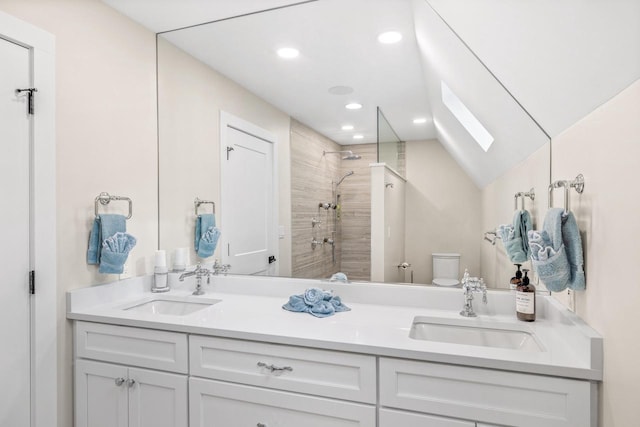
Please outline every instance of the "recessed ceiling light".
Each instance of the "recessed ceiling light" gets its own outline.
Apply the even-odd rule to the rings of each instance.
[[[428,119],[420,117],[422,118],[417,118],[413,120],[413,123],[416,124],[423,124],[427,122],[427,120]]]
[[[364,135],[360,134],[355,134],[354,136],[353,134],[353,139],[357,139],[357,140],[365,138],[364,137]]]
[[[340,128],[345,131],[349,131],[354,129],[354,126],[352,125],[344,125]]]
[[[396,31],[388,31],[382,33],[378,35],[378,40],[380,43],[387,44],[391,44],[399,42],[402,38],[402,34]]]
[[[329,87],[328,92],[335,95],[344,95],[352,93],[355,90],[351,87],[347,86],[334,86],[330,88]]]
[[[295,58],[299,56],[299,52],[297,49],[289,47],[285,47],[277,50],[277,53],[279,57],[286,59],[291,59]]]
[[[345,106],[346,109],[353,110],[357,110],[362,108],[362,104],[353,102],[355,103],[350,103],[346,105]]]

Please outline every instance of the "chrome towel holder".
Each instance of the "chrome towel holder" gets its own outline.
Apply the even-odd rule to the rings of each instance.
[[[130,219],[132,216],[132,200],[128,197],[110,195],[109,193],[105,192],[101,192],[95,199],[94,205],[95,217],[99,217],[98,208],[98,202],[104,206],[108,205],[112,201],[128,201],[128,214],[126,219]]]
[[[515,193],[514,198],[514,210],[518,210],[518,200],[520,197],[522,201],[522,205],[521,209],[524,210],[525,208],[525,198],[530,198],[533,202],[535,199],[535,192],[534,188],[530,188],[529,192],[519,192]]]
[[[195,211],[195,215],[198,216],[198,208],[203,204],[211,204],[213,208],[213,209],[212,213],[215,214],[215,202],[208,200],[202,200],[197,197],[196,197],[194,201]]]
[[[484,236],[483,239],[489,242],[493,245],[495,245],[497,240],[497,239],[501,239],[501,237],[498,233],[497,231],[493,230],[489,231],[484,232]]]
[[[584,176],[579,173],[573,181],[563,180],[554,181],[549,185],[548,190],[548,207],[552,209],[553,203],[553,189],[558,188],[564,188],[564,212],[566,215],[569,211],[569,199],[570,201],[569,192],[570,188],[574,188],[578,194],[582,194],[584,190]]]

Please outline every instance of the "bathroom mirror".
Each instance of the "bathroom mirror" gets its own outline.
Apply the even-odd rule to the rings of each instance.
[[[377,106],[402,141],[396,155],[402,158],[402,172],[393,168],[383,183],[386,193],[403,188],[403,211],[393,226],[385,224],[384,235],[404,234],[404,257],[388,257],[390,266],[406,264],[394,281],[430,284],[433,277],[431,253],[460,253],[460,268],[497,279],[496,264],[504,264],[504,252],[482,239],[486,229],[511,220],[513,193],[537,186],[541,194],[547,189],[550,166],[550,139],[425,0],[322,0],[161,33],[158,37],[159,199],[159,240],[161,249],[191,248],[191,263],[198,261],[193,250],[194,198],[213,200],[223,237],[225,229],[223,194],[233,194],[239,185],[222,177],[222,163],[235,153],[228,150],[223,130],[230,124],[220,117],[228,115],[268,133],[274,140],[274,207],[277,211],[276,260],[260,273],[297,277],[329,278],[335,271],[344,271],[353,280],[370,280],[371,250],[371,217],[371,164],[378,163],[377,130]],[[445,88],[464,102],[494,137],[489,151],[483,151],[445,103]],[[525,188],[512,188],[500,181],[531,155],[539,157],[538,173]],[[415,52],[403,60],[375,39],[382,30],[402,29],[404,48]],[[278,47],[298,47],[300,57],[289,59],[275,58]],[[228,242],[223,239],[214,256],[228,262]],[[246,210],[262,209],[264,204],[238,197]],[[362,108],[345,117],[345,104],[354,101],[362,102]],[[358,20],[367,25],[351,25]]]

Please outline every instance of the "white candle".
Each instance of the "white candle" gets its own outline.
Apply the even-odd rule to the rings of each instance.
[[[166,267],[167,263],[166,262],[166,251],[164,250],[157,250],[155,253],[155,266],[158,267]]]
[[[176,248],[174,252],[173,269],[177,271],[185,270],[187,263],[187,259],[188,255],[187,248]]]

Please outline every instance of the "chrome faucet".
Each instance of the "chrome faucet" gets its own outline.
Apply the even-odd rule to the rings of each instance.
[[[482,292],[483,296],[482,300],[484,304],[487,304],[487,289],[482,278],[478,279],[477,277],[470,277],[467,268],[465,271],[462,281],[462,288],[464,292],[465,301],[464,304],[463,309],[459,314],[465,317],[475,317],[477,316],[473,309],[472,301],[473,301],[473,292]]]
[[[213,271],[211,272],[215,275],[219,275],[221,273],[223,273],[225,276],[231,267],[231,265],[229,264],[220,264],[218,260],[216,259],[213,266],[212,265]]]
[[[210,282],[210,276],[212,271],[202,267],[200,263],[198,263],[195,270],[186,272],[179,276],[179,280],[184,282],[185,277],[196,276],[196,288],[192,295],[202,295],[205,293],[202,287],[202,278],[206,276],[207,278],[207,284],[211,283]]]

